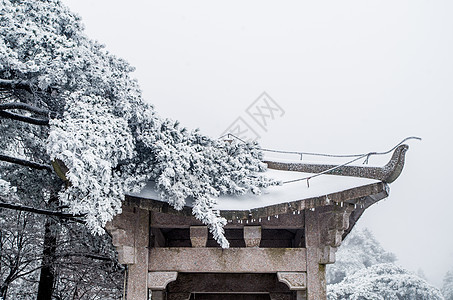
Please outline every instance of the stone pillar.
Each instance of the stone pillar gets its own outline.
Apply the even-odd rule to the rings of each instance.
[[[307,256],[307,300],[313,300],[326,299],[326,288],[325,265],[319,264],[320,250],[321,245],[320,244],[321,227],[319,223],[318,211],[305,210],[305,233]]]
[[[244,226],[243,230],[245,245],[246,243],[246,247],[259,247],[261,239],[261,226]]]
[[[343,232],[349,227],[349,217],[354,208],[352,204],[345,203],[340,205],[338,204],[316,208],[316,210],[305,210],[305,232],[307,256],[307,300],[322,299],[326,299],[326,273],[325,275],[326,264],[330,264],[335,262],[335,254],[337,247],[341,245]]]
[[[147,278],[148,270],[148,259],[149,255],[148,251],[149,237],[149,211],[142,209],[124,206],[122,214],[116,216],[106,227],[112,236],[112,241],[118,253],[118,259],[121,264],[127,265],[127,300],[147,300],[148,296]]]
[[[148,294],[147,282],[148,264],[149,225],[149,211],[136,208],[134,213],[135,217],[134,243],[135,253],[135,263],[129,265],[128,272],[127,295],[127,300],[147,300]]]
[[[206,247],[208,236],[208,231],[207,226],[190,226],[190,238],[192,247],[200,248],[201,247]]]

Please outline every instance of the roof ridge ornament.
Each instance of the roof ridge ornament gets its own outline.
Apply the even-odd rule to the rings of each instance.
[[[351,163],[365,156],[368,161],[369,156],[379,154],[374,152],[366,154],[347,163],[342,165],[317,164],[301,163],[290,163],[270,161],[263,161],[268,165],[268,169],[272,169],[286,171],[292,171],[317,174],[322,175],[326,174],[331,175],[347,176],[374,179],[387,183],[391,183],[397,179],[401,173],[404,166],[405,159],[405,155],[409,147],[407,144],[400,144],[393,150],[393,154],[391,159],[384,167],[348,166],[347,164]],[[309,178],[303,178],[295,181],[305,180]],[[310,179],[316,176],[311,175]],[[294,181],[292,181],[283,183],[289,183]]]

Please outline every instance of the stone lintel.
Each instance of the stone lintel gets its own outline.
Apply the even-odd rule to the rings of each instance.
[[[202,247],[206,247],[206,245],[208,237],[208,231],[207,226],[190,226],[190,238],[192,247],[198,248]]]
[[[149,272],[148,275],[148,288],[152,290],[163,290],[166,288],[167,284],[171,282],[176,280],[177,278],[178,273],[176,272]]]
[[[227,249],[215,248],[153,248],[149,250],[149,271],[169,271],[198,273],[202,272],[219,273],[275,273],[279,271],[291,271],[295,272],[306,271],[307,266],[306,253],[306,248],[263,248],[252,247],[248,248],[231,248]]]
[[[259,247],[261,240],[261,226],[245,226],[243,229],[244,240],[246,245],[246,247]]]
[[[278,281],[277,278],[276,273],[178,273],[178,277],[176,281],[169,283],[166,288],[167,296],[174,293],[237,293],[244,294],[267,293],[288,293],[289,291],[288,287],[283,283]]]
[[[304,272],[277,272],[277,276],[279,281],[285,283],[290,289],[291,290],[305,290],[306,288],[306,273]]]

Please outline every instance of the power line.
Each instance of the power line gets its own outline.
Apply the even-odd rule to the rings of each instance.
[[[302,157],[303,155],[312,156],[332,157],[341,158],[347,158],[367,156],[376,155],[383,155],[387,154],[391,152],[406,141],[412,139],[419,140],[423,140],[419,137],[412,136],[404,139],[394,147],[388,151],[382,152],[374,152],[355,154],[331,154],[321,153],[309,152],[293,151],[279,150],[267,148],[261,148],[262,151],[267,152],[286,154],[296,154]],[[244,143],[246,143],[244,140],[231,133],[228,133],[218,138],[221,139],[225,137],[225,136],[232,137]]]

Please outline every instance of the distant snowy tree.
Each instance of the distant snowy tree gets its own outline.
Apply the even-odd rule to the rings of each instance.
[[[378,264],[361,270],[347,277],[340,283],[329,285],[328,290],[328,300],[339,300],[343,299],[354,300],[440,300],[444,299],[440,291],[416,275],[400,267],[390,263],[391,264]]]
[[[442,291],[442,293],[446,300],[453,300],[453,269],[451,269],[451,270],[447,272],[443,280]]]
[[[386,251],[368,229],[360,229],[356,228],[352,230],[338,250],[335,263],[327,267],[328,295],[329,300],[339,299],[358,300],[406,300],[443,299],[439,290],[427,283],[425,279],[394,264],[396,258],[394,254]]]
[[[349,234],[343,242],[336,254],[336,263],[327,266],[327,283],[332,284],[337,283],[343,280],[347,276],[351,275],[358,271],[376,264],[387,263],[392,263],[396,261],[396,256],[392,253],[386,251],[375,238],[371,231],[365,228],[365,229],[354,228]]]

